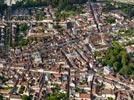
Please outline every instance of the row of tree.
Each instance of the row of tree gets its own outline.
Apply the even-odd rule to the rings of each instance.
[[[35,7],[33,6],[47,5],[52,5],[54,7],[64,8],[65,7],[68,5],[73,4],[81,4],[87,2],[87,0],[22,0],[20,1],[19,1],[15,4],[19,6],[20,6],[24,5],[22,6],[32,6]]]

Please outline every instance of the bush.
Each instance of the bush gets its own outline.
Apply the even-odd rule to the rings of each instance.
[[[114,17],[110,16],[106,18],[106,23],[111,24],[115,23],[116,21]]]

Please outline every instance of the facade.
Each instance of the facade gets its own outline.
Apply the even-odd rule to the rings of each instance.
[[[5,35],[5,25],[1,24],[0,27],[0,51],[4,51],[5,43],[5,37],[4,39]]]
[[[5,0],[5,4],[7,4],[9,6],[13,5],[11,4],[16,4],[17,1],[23,1],[21,0]]]

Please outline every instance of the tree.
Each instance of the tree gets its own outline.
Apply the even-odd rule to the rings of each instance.
[[[4,0],[0,0],[0,5],[4,4]]]
[[[69,5],[69,0],[59,0],[59,2],[58,6],[59,10],[61,10],[65,8]]]
[[[101,83],[98,83],[97,86],[98,92],[101,92],[101,94],[103,89],[104,91],[105,85],[102,81]]]
[[[115,100],[111,97],[108,97],[108,100]]]
[[[98,0],[91,0],[92,2],[96,2]]]
[[[26,5],[31,6],[35,4],[37,2],[33,0],[23,0],[23,3]]]
[[[7,9],[7,5],[5,4],[4,3],[5,0],[0,0],[0,10],[1,14],[3,14],[5,9]]]
[[[66,100],[66,94],[64,93],[58,92],[60,93],[49,94],[49,97],[48,95],[47,100]]]
[[[22,96],[22,100],[32,100],[32,97],[31,96],[23,95]]]
[[[104,66],[108,66],[112,67],[115,72],[118,72],[123,75],[128,75],[128,72],[130,68],[131,68],[133,67],[129,67],[129,56],[126,51],[124,47],[123,49],[123,46],[116,42],[112,42],[112,44],[110,48],[106,51],[106,54],[102,61],[102,63]]]
[[[23,94],[24,90],[25,90],[25,86],[21,86],[19,90],[19,93],[22,94]],[[24,97],[25,97],[25,96],[24,95]]]
[[[124,66],[122,66],[124,67],[120,69],[119,73],[123,75],[128,75],[128,66],[126,65]]]
[[[4,76],[0,76],[0,81],[1,79],[2,83],[4,83],[9,80],[9,79]]]
[[[37,11],[36,15],[36,19],[39,20],[43,20],[45,15],[45,13],[44,12],[40,10],[41,11]]]
[[[61,90],[59,86],[58,85],[54,85],[54,87],[52,89],[53,92],[48,94],[46,98],[43,100],[66,100],[67,96],[66,93],[63,93],[59,90]]]
[[[3,94],[2,96],[0,93],[0,100],[4,100]]]
[[[28,30],[29,26],[28,27],[27,23],[24,23],[19,25],[19,30],[20,32],[24,32]]]
[[[57,7],[59,3],[59,0],[47,0],[47,4],[50,5],[55,6],[53,7]]]

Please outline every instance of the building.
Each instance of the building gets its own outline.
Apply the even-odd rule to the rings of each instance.
[[[5,4],[7,4],[9,6],[13,5],[11,4],[16,4],[17,1],[22,1],[20,0],[5,0]]]
[[[2,22],[0,25],[0,51],[4,52],[2,51],[4,51],[5,43],[5,26]]]

